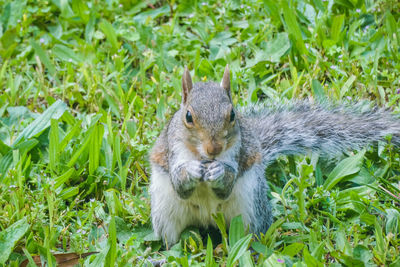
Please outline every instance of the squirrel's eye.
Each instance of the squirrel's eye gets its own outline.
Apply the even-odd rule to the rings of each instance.
[[[230,122],[233,122],[235,118],[235,113],[233,109],[232,110],[230,116]]]
[[[187,123],[193,123],[192,113],[191,115],[190,111],[187,111],[186,115],[186,119]]]

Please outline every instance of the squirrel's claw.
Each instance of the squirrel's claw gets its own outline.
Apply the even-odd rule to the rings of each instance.
[[[208,165],[206,172],[205,170],[204,180],[214,182],[212,181],[217,181],[223,178],[225,174],[225,169],[224,165],[220,162],[218,161],[214,161]]]
[[[192,161],[187,162],[185,167],[187,172],[191,179],[200,179],[203,177],[204,171],[204,165],[199,161],[194,160]]]

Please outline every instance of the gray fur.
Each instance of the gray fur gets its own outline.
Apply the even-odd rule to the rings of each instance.
[[[209,127],[210,132],[212,135],[218,133],[226,126],[222,123],[225,117],[229,115],[232,104],[231,100],[227,92],[216,83],[212,82],[208,82],[206,83],[196,83],[188,99],[188,101],[195,114],[197,114],[200,116],[197,116],[200,124],[204,127]]]
[[[386,135],[393,134],[392,142],[396,145],[400,145],[400,120],[386,110],[377,108],[371,109],[365,109],[365,107],[358,104],[350,106],[342,106],[325,103],[321,104],[314,104],[307,101],[294,101],[285,105],[274,105],[268,106],[260,105],[247,110],[243,115],[248,122],[254,126],[254,132],[261,141],[264,162],[267,165],[280,155],[301,154],[310,151],[319,152],[326,157],[331,157],[342,153],[349,149],[359,149],[369,144],[374,141],[383,140]]]
[[[161,134],[151,152],[152,175],[150,188],[153,226],[155,233],[170,244],[178,241],[180,233],[189,225],[206,226],[213,224],[212,213],[222,212],[228,223],[235,216],[241,214],[245,223],[253,233],[265,232],[272,223],[271,209],[267,196],[268,188],[264,172],[269,163],[280,155],[297,154],[315,151],[327,156],[339,154],[349,149],[358,149],[373,141],[383,140],[386,135],[393,134],[393,144],[400,145],[400,121],[383,109],[370,109],[364,112],[358,107],[344,107],[326,104],[320,105],[304,101],[293,102],[286,105],[277,105],[273,106],[261,105],[249,107],[242,112],[235,110],[236,118],[234,122],[229,122],[229,115],[232,110],[231,93],[215,83],[195,83],[191,89],[191,77],[186,70],[183,80],[184,86],[188,85],[186,99]],[[207,142],[219,143],[223,148],[219,155],[211,155],[202,147]],[[185,125],[185,115],[189,109],[196,123],[192,125]],[[225,75],[222,84],[228,84]]]

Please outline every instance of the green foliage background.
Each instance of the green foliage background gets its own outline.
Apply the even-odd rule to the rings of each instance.
[[[221,242],[201,238],[196,229],[185,233],[181,243],[167,250],[151,233],[148,185],[149,171],[147,153],[162,127],[180,104],[180,80],[185,64],[191,69],[195,81],[220,80],[225,66],[229,62],[235,104],[244,105],[268,98],[272,101],[288,101],[293,98],[310,98],[344,102],[366,99],[399,113],[400,85],[400,4],[395,0],[300,0],[154,1],[109,0],[105,1],[53,0],[49,1],[0,1],[0,265],[17,266],[26,258],[32,265],[35,254],[50,266],[55,265],[57,253],[95,251],[99,252],[79,261],[81,265],[127,266],[145,264],[147,256],[157,260],[167,259],[169,265],[196,266],[236,265],[283,266],[342,266],[400,265],[399,152],[389,144],[381,143],[326,166],[315,156],[282,158],[267,169],[276,222],[264,237],[251,239],[244,230],[240,218],[234,220],[227,235],[221,215],[215,218],[223,235]]]

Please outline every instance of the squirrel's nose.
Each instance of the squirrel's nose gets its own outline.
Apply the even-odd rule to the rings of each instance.
[[[207,144],[206,143],[205,150],[209,156],[216,156],[221,153],[222,149],[222,145],[217,143],[211,142]]]

